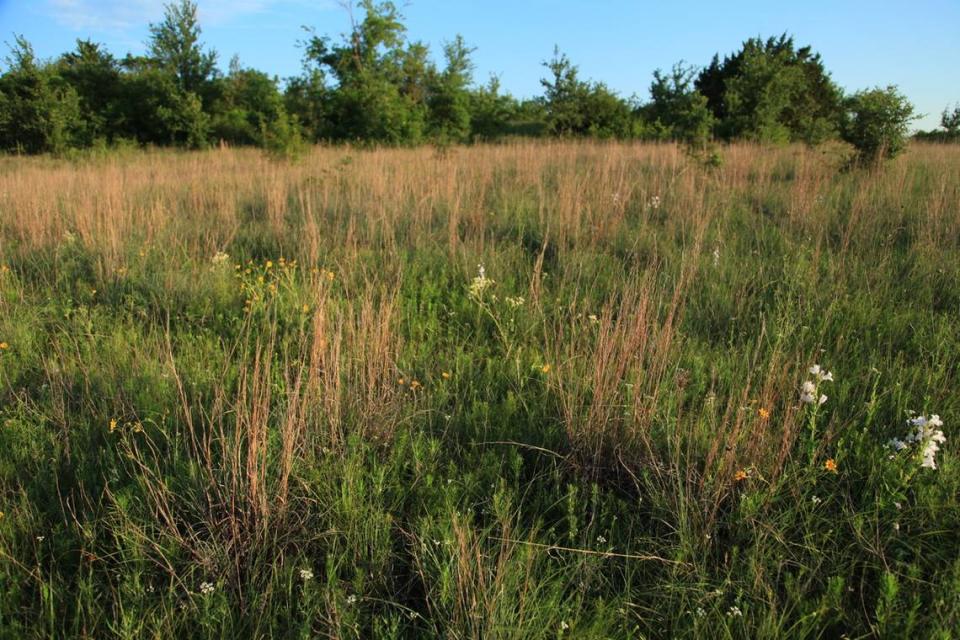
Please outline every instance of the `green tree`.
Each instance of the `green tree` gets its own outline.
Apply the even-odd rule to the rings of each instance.
[[[143,143],[183,146],[189,148],[203,148],[209,144],[210,118],[197,94],[183,90],[173,75],[158,66],[153,59],[127,56],[123,63],[122,104],[126,134]]]
[[[667,75],[656,69],[650,88],[651,101],[642,111],[658,137],[679,140],[693,146],[703,147],[709,139],[714,123],[714,117],[708,106],[706,97],[694,88],[695,68],[686,66],[681,62],[676,64]]]
[[[470,120],[471,116],[469,86],[472,82],[472,66],[470,55],[473,50],[466,45],[462,37],[458,35],[454,40],[444,46],[445,67],[443,72],[435,75],[428,103],[430,114],[430,126],[432,135],[444,140],[457,141],[467,141],[471,131]]]
[[[516,119],[518,107],[517,101],[510,95],[501,93],[499,78],[495,75],[491,75],[486,85],[477,88],[469,93],[469,100],[471,135],[482,140],[491,140],[496,139],[509,133],[511,122]]]
[[[189,0],[180,0],[179,2],[166,4],[163,20],[157,24],[151,24],[149,28],[151,36],[148,46],[149,54],[161,67],[175,75],[180,90],[191,92],[203,97],[207,96],[210,83],[216,72],[216,51],[204,51],[200,39],[201,31],[197,15],[197,4]]]
[[[577,67],[555,46],[553,58],[542,65],[550,71],[550,77],[540,79],[545,93],[541,99],[545,111],[548,130],[555,136],[574,136],[589,135],[599,137],[628,137],[632,130],[632,111],[629,105],[604,84],[580,80]]]
[[[21,36],[17,36],[6,60],[8,69],[0,78],[0,148],[11,151],[21,151],[29,153],[60,152],[77,145],[80,140],[83,127],[80,102],[76,92],[58,73],[53,65],[39,63],[30,44]]]
[[[539,80],[544,89],[543,99],[549,130],[555,135],[562,136],[583,134],[585,130],[583,107],[584,97],[589,89],[586,83],[578,78],[578,69],[565,54],[560,53],[559,47],[555,47],[552,60],[543,62],[542,66],[549,70],[550,77]]]
[[[952,113],[949,109],[949,107],[945,108],[941,117],[941,125],[949,137],[953,138],[954,137],[960,136],[960,103],[954,107]]]
[[[96,139],[113,140],[122,130],[124,115],[120,108],[120,100],[122,92],[120,67],[117,60],[99,44],[86,40],[78,40],[76,49],[61,56],[58,62],[58,73],[77,93],[79,100],[82,124],[78,142],[84,146],[92,144]]]
[[[707,98],[707,103],[716,118],[718,134],[727,138],[742,138],[775,142],[798,141],[814,144],[836,135],[842,112],[841,106],[842,94],[825,69],[820,56],[809,47],[795,47],[793,39],[784,34],[777,38],[746,40],[739,51],[721,61],[717,55],[698,77],[694,86]]]
[[[396,144],[420,142],[425,131],[428,112],[426,101],[429,94],[430,81],[435,70],[429,60],[427,49],[422,43],[407,43],[401,16],[393,3],[362,0],[359,4],[364,16],[362,21],[356,23],[351,12],[351,30],[340,43],[332,44],[329,38],[314,36],[307,42],[305,59],[316,75],[312,77],[326,83],[328,77],[332,84],[328,90],[299,94],[318,97],[324,104],[312,107],[312,111],[324,113],[326,129],[316,132],[320,136],[335,139],[362,140]]]
[[[885,158],[893,158],[900,154],[905,148],[910,123],[916,119],[913,106],[897,88],[892,86],[861,91],[848,98],[845,102],[846,115],[842,131],[843,139],[854,146],[858,153],[858,160],[864,164],[874,164]]]
[[[241,67],[238,60],[235,58],[231,61],[229,74],[220,81],[220,97],[215,106],[211,124],[211,133],[214,138],[236,144],[249,145],[262,145],[264,141],[262,133],[280,120],[284,119],[284,126],[288,125],[283,99],[277,87],[277,80],[258,70]]]

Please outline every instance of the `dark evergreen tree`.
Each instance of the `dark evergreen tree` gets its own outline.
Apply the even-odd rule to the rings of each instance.
[[[717,133],[726,138],[742,138],[776,142],[801,141],[813,144],[835,135],[840,122],[842,94],[827,73],[820,57],[809,47],[796,48],[793,39],[785,34],[777,38],[747,40],[737,52],[722,61],[715,55],[710,65],[701,71],[695,83],[697,90],[704,95],[717,123]]]

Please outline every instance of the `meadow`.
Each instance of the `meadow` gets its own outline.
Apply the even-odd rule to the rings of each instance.
[[[518,142],[468,147],[401,149],[314,148],[298,159],[276,159],[252,149],[129,151],[80,158],[0,157],[0,638],[955,638],[960,636],[960,473],[960,146],[913,144],[903,156],[875,169],[849,169],[843,148],[724,146],[721,162],[701,162],[673,144]]]

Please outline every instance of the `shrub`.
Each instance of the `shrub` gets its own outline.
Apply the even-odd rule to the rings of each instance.
[[[882,158],[894,158],[905,149],[909,124],[918,117],[914,114],[914,107],[896,87],[892,86],[861,91],[848,98],[845,103],[846,115],[842,131],[843,139],[855,147],[858,154],[858,161],[865,164],[878,162]]]

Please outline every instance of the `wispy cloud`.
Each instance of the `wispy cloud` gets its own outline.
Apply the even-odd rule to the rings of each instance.
[[[146,24],[159,21],[162,17],[167,0],[45,0],[42,11],[62,26],[78,32],[116,33],[142,27]],[[334,3],[329,0],[199,0],[198,5],[200,23],[205,26],[214,26],[226,24],[239,17],[270,12],[276,9],[287,8],[323,10],[331,7]]]

